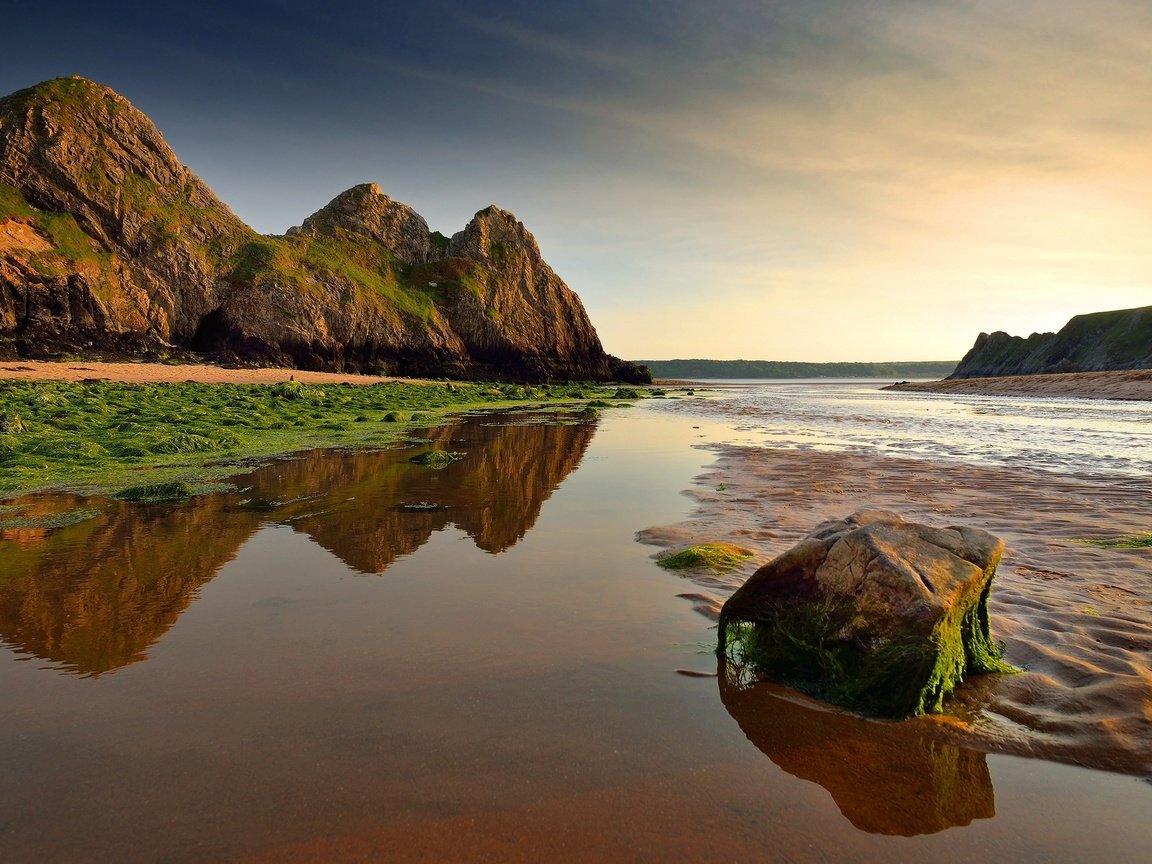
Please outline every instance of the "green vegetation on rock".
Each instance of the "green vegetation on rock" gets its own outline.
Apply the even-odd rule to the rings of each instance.
[[[860,511],[845,518],[822,524],[791,548],[758,570],[722,606],[718,623],[718,653],[744,669],[862,713],[898,718],[941,711],[944,699],[970,674],[1017,671],[1002,660],[1003,649],[991,639],[988,599],[1004,542],[983,530],[958,526],[940,528],[908,522],[886,511]]]
[[[981,626],[980,617],[987,616],[987,592],[968,607],[958,603],[935,627],[926,641],[919,633],[889,634],[873,648],[856,645],[842,635],[859,612],[854,605],[820,604],[778,605],[767,608],[755,622],[737,621],[725,622],[727,659],[827,701],[877,716],[898,717],[941,712],[944,700],[969,674],[1019,672],[1003,660],[1003,649],[986,637],[987,625]]]
[[[1132,309],[1116,310],[1074,316],[1058,332],[1034,333],[1028,337],[1011,336],[1005,332],[981,333],[972,348],[959,363],[952,377],[959,378],[1152,368],[1152,306]]]
[[[673,570],[692,569],[705,569],[717,572],[722,572],[734,569],[755,556],[754,551],[735,544],[725,543],[713,543],[694,546],[658,559],[657,564],[664,568]]]
[[[432,468],[442,468],[454,462],[464,458],[464,453],[453,452],[436,449],[424,453],[410,459],[412,463]]]

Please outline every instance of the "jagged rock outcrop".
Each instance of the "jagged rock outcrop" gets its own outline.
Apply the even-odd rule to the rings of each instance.
[[[1034,333],[1026,339],[1000,331],[980,334],[971,350],[966,354],[950,377],[961,378],[1137,369],[1152,368],[1152,306],[1074,316],[1058,333]]]
[[[323,208],[304,220],[303,226],[289,230],[289,234],[305,233],[317,237],[345,232],[370,239],[390,250],[402,264],[416,265],[443,258],[448,238],[431,233],[425,219],[407,205],[393,200],[382,192],[376,183],[357,185],[339,195]]]
[[[81,78],[51,80],[0,100],[0,356],[51,356],[55,353],[143,354],[180,348],[222,358],[311,368],[536,380],[563,378],[645,380],[647,372],[606,354],[579,300],[541,259],[535,240],[511,214],[488,207],[451,241],[429,228],[423,218],[370,183],[352,187],[283,237],[259,235],[235,216],[175,155],[148,118],[115,92]]]

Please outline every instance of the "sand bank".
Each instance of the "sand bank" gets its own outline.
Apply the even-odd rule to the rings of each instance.
[[[1128,400],[1152,400],[1152,369],[1132,370],[956,379],[927,382],[905,382],[892,385],[883,389],[920,392],[1001,396],[1005,395],[1074,397],[1079,398]]]
[[[948,716],[917,719],[944,736],[981,749],[1042,757],[1135,774],[1152,774],[1152,548],[1098,548],[1078,540],[1144,534],[1152,530],[1152,482],[1118,477],[1072,477],[1027,470],[1008,470],[824,452],[771,450],[724,446],[713,471],[698,478],[692,493],[699,505],[690,522],[644,531],[642,539],[666,547],[726,539],[761,551],[759,558],[730,575],[697,577],[696,588],[683,594],[702,612],[714,615],[720,604],[761,563],[784,551],[821,521],[865,508],[891,509],[913,520],[938,525],[964,524],[983,528],[1005,539],[1007,547],[990,601],[994,637],[1007,645],[1006,659],[1027,672],[969,680]]]
[[[276,368],[228,368],[207,364],[186,364],[172,365],[160,363],[112,362],[66,362],[21,360],[0,363],[0,379],[27,379],[77,381],[92,379],[131,383],[193,382],[200,383],[269,384],[285,381],[292,377],[305,383],[330,384],[338,383],[371,384],[390,379],[369,375],[318,372]]]

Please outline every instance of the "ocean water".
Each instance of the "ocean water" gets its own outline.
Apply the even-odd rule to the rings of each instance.
[[[1108,474],[1143,477],[1152,472],[1152,402],[1058,398],[967,396],[884,391],[890,380],[793,380],[704,382],[694,395],[666,399],[656,410],[732,423],[736,440],[776,447],[850,452],[959,462],[992,467],[1025,467],[1061,473]]]
[[[176,506],[40,495],[19,502],[33,514],[84,505],[99,515],[66,528],[0,531],[0,861],[17,862],[566,861],[882,861],[1144,862],[1152,855],[1147,819],[1152,787],[1139,778],[955,747],[910,724],[875,723],[798,701],[778,688],[733,686],[711,652],[716,632],[679,594],[692,588],[655,565],[637,530],[686,518],[693,504],[682,493],[713,456],[693,445],[786,435],[788,422],[804,423],[798,384],[644,402],[584,424],[525,414],[474,416],[427,434],[441,446],[469,454],[439,472],[411,464],[407,450],[305,453],[236,479],[236,489]],[[853,384],[816,388],[814,438],[792,428],[794,446],[865,446],[870,390]],[[895,426],[919,402],[899,397],[888,410]]]

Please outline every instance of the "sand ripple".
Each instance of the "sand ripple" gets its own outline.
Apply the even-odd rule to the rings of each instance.
[[[1134,774],[1152,773],[1152,549],[1100,548],[1082,543],[1082,539],[1144,534],[1152,530],[1152,484],[1143,479],[1057,475],[1038,471],[987,468],[851,454],[723,446],[713,471],[698,478],[693,491],[699,506],[690,522],[644,531],[641,539],[664,547],[715,540],[735,542],[761,550],[761,556],[732,574],[693,578],[700,591],[685,595],[699,611],[714,617],[721,603],[756,567],[788,548],[819,522],[864,508],[891,509],[910,519],[937,525],[963,524],[982,528],[1005,539],[1007,546],[990,603],[994,636],[1006,643],[1006,660],[1027,670],[1015,676],[982,676],[964,685],[946,717],[916,719],[951,740],[982,749],[1041,757]]]

